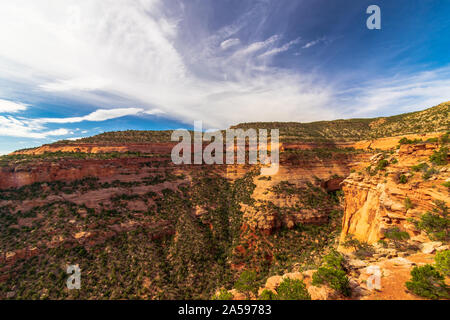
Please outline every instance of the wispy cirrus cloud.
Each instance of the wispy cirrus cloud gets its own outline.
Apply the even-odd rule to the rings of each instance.
[[[282,34],[262,35],[243,39],[239,32],[252,24],[249,19],[263,21],[270,15],[270,6],[263,2],[240,14],[229,24],[217,30],[209,30],[206,25],[199,24],[190,31],[198,35],[194,43],[187,43],[181,36],[185,21],[183,9],[174,1],[146,0],[135,1],[131,0],[117,1],[103,0],[51,2],[44,0],[29,1],[19,0],[13,4],[5,2],[0,5],[0,24],[8,25],[8,30],[0,28],[0,71],[10,68],[1,61],[13,61],[17,68],[16,73],[9,76],[19,78],[40,91],[55,95],[71,95],[89,102],[98,93],[106,93],[129,100],[129,107],[139,106],[143,112],[153,113],[155,109],[185,123],[201,119],[209,126],[224,127],[246,119],[268,121],[273,119],[302,121],[319,119],[325,113],[331,119],[335,113],[326,106],[333,95],[329,86],[313,75],[299,74],[294,71],[273,66],[272,61],[280,52],[285,52],[298,43],[299,39],[286,39]]]
[[[128,115],[153,115],[162,114],[185,123],[203,120],[208,127],[222,128],[242,121],[308,121],[371,115],[397,107],[397,112],[426,107],[450,98],[449,74],[441,69],[432,70],[431,74],[411,73],[399,74],[394,81],[383,79],[376,73],[370,81],[362,82],[359,78],[350,85],[330,80],[330,75],[304,71],[277,63],[278,59],[301,52],[303,57],[325,48],[333,39],[345,39],[341,35],[288,33],[276,26],[269,33],[264,27],[274,12],[275,1],[251,1],[242,6],[243,10],[228,16],[225,23],[212,23],[198,16],[188,17],[190,3],[171,0],[70,0],[60,1],[38,0],[18,0],[0,3],[0,76],[22,83],[27,90],[24,94],[78,99],[95,106],[84,116],[71,116],[56,118],[41,117],[33,119],[15,117],[17,113],[27,111],[25,106],[18,103],[3,108],[15,116],[4,116],[2,121],[21,134],[49,135],[49,124],[67,124],[85,121],[102,121]],[[117,99],[127,101],[119,105]]]
[[[347,105],[344,112],[353,117],[367,116],[381,114],[389,115],[418,110],[437,105],[443,102],[450,100],[450,67],[445,67],[432,70],[403,75],[392,78],[383,78],[372,81],[361,86],[357,86],[344,91],[338,99],[343,102],[343,106],[347,101]]]
[[[230,39],[224,40],[220,45],[221,48],[225,50],[229,48],[240,44],[242,42],[238,39],[236,38],[232,38]]]
[[[306,49],[314,46],[326,40],[324,39],[326,38],[321,38],[311,41],[308,42],[301,47],[304,49]]]

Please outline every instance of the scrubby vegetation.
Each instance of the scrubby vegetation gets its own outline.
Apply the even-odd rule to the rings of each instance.
[[[348,234],[345,239],[345,241],[341,244],[345,247],[348,248],[352,248],[354,251],[355,256],[360,259],[365,259],[370,257],[375,253],[373,247],[368,244],[364,242],[359,241],[358,239],[354,238],[354,235],[350,234]]]
[[[436,270],[434,266],[427,264],[428,265],[414,267],[411,273],[411,280],[406,283],[407,289],[411,291],[415,294],[429,299],[438,299],[443,298],[447,299],[450,298],[450,287],[447,286],[444,281],[444,276]]]
[[[37,256],[16,262],[8,274],[24,274],[19,277],[11,276],[0,285],[0,297],[5,297],[7,292],[15,291],[15,298],[38,299],[44,298],[109,299],[131,298],[170,299],[204,299],[212,297],[217,288],[232,288],[244,283],[231,268],[231,264],[246,266],[243,270],[254,270],[258,276],[251,281],[259,284],[270,274],[290,270],[297,263],[313,265],[316,257],[332,244],[339,233],[342,211],[336,209],[337,198],[312,185],[306,188],[292,189],[300,196],[299,205],[320,208],[325,204],[331,218],[318,225],[298,225],[290,230],[282,228],[269,236],[256,231],[242,230],[242,213],[241,204],[255,205],[251,195],[255,187],[253,179],[259,172],[252,172],[232,182],[211,170],[192,172],[193,180],[188,184],[184,176],[161,170],[156,174],[144,176],[140,180],[104,182],[93,178],[70,182],[39,183],[21,188],[1,191],[2,197],[16,202],[31,199],[45,199],[49,196],[79,194],[100,190],[114,190],[108,201],[98,202],[98,208],[93,209],[67,200],[53,202],[16,212],[16,207],[6,206],[0,208],[0,251],[5,252],[35,247],[40,251]],[[82,270],[89,272],[89,279],[83,277],[82,286],[89,290],[69,291],[65,290],[66,266],[73,263],[79,264]],[[168,182],[175,183],[175,188],[134,193],[135,188],[152,188]],[[139,202],[145,204],[143,208],[129,209]],[[59,280],[45,289],[53,278],[53,273]],[[198,210],[202,212],[197,218],[192,213]],[[254,274],[244,271],[240,277]],[[241,245],[246,251],[235,251]],[[218,294],[221,300],[230,296]],[[78,232],[81,236],[80,241],[74,237]],[[283,194],[288,190],[278,190]],[[126,225],[134,226],[126,230]]]
[[[248,173],[233,180],[226,178],[222,167],[196,167],[181,174],[167,165],[171,158],[167,155],[132,152],[85,153],[81,152],[54,152],[38,155],[17,154],[0,157],[1,169],[28,172],[36,163],[43,163],[48,167],[61,164],[70,169],[81,160],[98,160],[103,169],[117,169],[118,179],[94,178],[36,183],[19,188],[0,190],[0,256],[16,259],[12,265],[0,260],[0,298],[27,299],[209,299],[227,300],[233,298],[228,290],[235,287],[249,298],[257,297],[258,289],[269,275],[319,268],[312,278],[315,285],[325,284],[347,296],[351,293],[342,256],[333,250],[342,225],[342,195],[339,191],[328,192],[320,186],[325,182],[317,178],[314,183],[296,184],[284,180],[275,185],[270,177],[257,177],[260,171],[247,167]],[[254,127],[281,128],[282,141],[320,141],[311,151],[286,147],[280,156],[286,163],[299,165],[312,159],[319,161],[327,160],[346,161],[361,151],[338,147],[333,141],[368,139],[389,135],[416,132],[441,131],[449,119],[442,116],[450,106],[444,104],[425,111],[389,118],[342,120],[304,124],[298,123],[283,123],[258,124]],[[58,141],[56,145],[140,143],[169,142],[171,131],[124,131],[106,133],[76,141]],[[448,240],[449,224],[445,204],[437,203],[436,210],[425,214],[416,222],[419,230],[423,230],[435,239]],[[310,299],[304,283],[299,280],[285,279],[277,289],[277,294],[264,290],[258,298],[268,300]],[[412,171],[421,171],[427,179],[436,174],[448,156],[448,151],[444,144],[427,162],[413,167]],[[82,269],[82,290],[66,290],[66,266],[77,263]],[[356,257],[363,259],[373,256],[373,248],[350,237],[344,244],[354,248]],[[435,292],[423,281],[432,277],[440,282],[438,275],[429,271],[424,278],[422,270],[413,282],[412,290]],[[256,179],[272,185],[267,191],[272,198],[257,201],[252,198]],[[251,209],[257,218],[275,217],[275,223],[262,231],[252,225],[251,218],[244,215]],[[386,173],[386,168],[398,160],[385,155],[369,170],[371,174]],[[448,274],[448,252],[436,257],[436,273]],[[403,243],[407,238],[403,230],[386,230],[386,240]],[[409,182],[405,173],[398,177],[399,184]],[[439,138],[439,144],[448,143],[448,134]],[[134,163],[132,168],[120,168],[121,163]],[[412,203],[405,198],[405,209],[412,207]],[[331,179],[341,178],[330,171]],[[246,128],[250,123],[236,126]]]
[[[408,210],[412,208],[413,208],[413,204],[410,198],[407,196],[404,200],[404,206],[406,210]]]
[[[16,154],[6,155],[0,156],[0,167],[7,166],[13,164],[23,164],[29,162],[35,161],[78,160],[106,160],[126,158],[151,158],[157,156],[161,156],[156,154],[147,154],[139,152],[113,152],[97,153],[75,152],[67,152],[57,151],[55,152],[45,152],[41,154]]]
[[[406,138],[405,136],[404,138],[403,138],[399,140],[399,144],[417,144],[422,142],[422,139],[414,139],[414,140]]]
[[[436,165],[443,165],[447,164],[448,160],[448,149],[447,147],[443,147],[438,150],[433,152],[433,153],[430,157],[430,162]]]
[[[443,250],[445,251],[438,252],[435,257],[435,267],[439,272],[445,276],[450,276],[450,250]]]
[[[384,235],[387,239],[395,241],[401,241],[409,239],[410,237],[408,233],[404,231],[401,231],[398,227],[394,227],[389,229],[384,232]]]
[[[259,282],[257,279],[257,275],[255,271],[244,270],[241,274],[239,278],[234,285],[234,288],[243,293],[249,298],[251,297],[251,294],[256,295],[259,287]]]
[[[115,144],[118,143],[145,143],[170,142],[171,140],[172,130],[156,131],[124,130],[126,131],[120,131],[106,132],[92,137],[84,138],[80,139],[76,141],[68,141],[70,140],[59,141],[58,143],[72,144],[85,143],[111,143]]]
[[[332,251],[323,258],[322,266],[318,268],[317,272],[313,274],[313,285],[320,285],[326,283],[332,288],[339,292],[345,296],[351,296],[351,289],[349,285],[349,280],[346,274],[344,266],[344,259],[337,251]]]
[[[421,111],[389,117],[369,119],[357,119],[326,121],[321,121],[309,123],[281,122],[255,123],[245,123],[232,127],[246,129],[251,128],[280,129],[281,140],[285,142],[296,141],[315,141],[358,140],[397,136],[403,134],[432,132],[448,130],[450,125],[449,114],[450,103],[444,103],[437,106]]]
[[[306,288],[306,285],[301,280],[295,279],[285,278],[280,284],[277,289],[277,293],[276,298],[278,300],[311,300],[311,297]]]
[[[428,234],[431,239],[448,241],[450,238],[450,219],[448,216],[448,208],[445,202],[441,201],[435,201],[435,206],[431,212],[428,212],[422,215],[418,221],[414,221],[416,227],[420,230],[424,230]]]
[[[258,298],[258,300],[276,300],[276,295],[273,291],[266,289],[264,289],[261,293]]]
[[[211,299],[216,300],[232,300],[233,296],[229,291],[223,288]]]

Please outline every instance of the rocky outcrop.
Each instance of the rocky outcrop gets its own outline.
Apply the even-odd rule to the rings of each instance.
[[[0,168],[0,189],[16,188],[32,184],[37,182],[70,181],[80,180],[86,177],[106,178],[122,174],[139,170],[150,163],[150,159],[140,158],[125,158],[127,159],[104,160],[63,160],[56,162],[42,161],[5,167]]]
[[[151,154],[169,154],[175,143],[132,143],[110,144],[112,143],[105,144],[85,143],[75,144],[77,143],[69,144],[60,144],[56,143],[49,145],[44,145],[40,147],[30,149],[20,150],[12,153],[12,155],[17,155],[21,154],[26,155],[41,155],[45,153],[53,153],[57,152],[72,153],[93,153],[91,154],[118,152],[122,153],[129,152],[137,152]]]
[[[417,231],[409,220],[418,218],[424,213],[434,208],[434,201],[438,200],[450,205],[448,193],[448,188],[442,184],[449,178],[448,165],[433,169],[428,178],[423,178],[423,172],[412,172],[411,166],[427,162],[431,154],[440,147],[436,144],[403,145],[393,155],[375,154],[368,162],[360,164],[359,171],[351,174],[342,182],[342,190],[345,196],[343,226],[341,236],[341,243],[349,235],[353,235],[358,240],[372,244],[383,238],[385,230],[395,227],[407,232],[413,237],[419,235]],[[375,169],[382,159],[387,167],[377,170]]]

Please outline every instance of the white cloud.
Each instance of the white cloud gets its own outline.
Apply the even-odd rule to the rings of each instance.
[[[13,113],[26,110],[27,109],[27,105],[20,103],[0,99],[0,113]]]
[[[231,38],[224,41],[220,44],[221,48],[225,50],[229,48],[240,44],[241,43],[239,39],[235,38]]]
[[[397,114],[431,107],[450,100],[450,67],[446,67],[431,71],[419,72],[412,74],[408,74],[388,79],[380,79],[371,82],[360,87],[353,88],[343,93],[351,97],[350,101],[341,100],[343,105],[347,104],[348,106],[345,111],[346,114],[355,117],[376,115],[383,114]]]
[[[165,113],[165,112],[159,109],[153,109],[151,110],[147,110],[142,113],[144,113],[150,115],[166,114]]]
[[[89,91],[100,90],[106,87],[108,82],[102,79],[98,78],[75,78],[77,79],[63,80],[59,80],[52,82],[47,82],[38,86],[45,91],[54,92],[77,91]]]
[[[144,111],[144,109],[140,108],[119,108],[115,109],[99,109],[85,116],[80,117],[58,118],[45,118],[35,119],[34,121],[38,123],[76,123],[84,121],[104,121],[113,119],[125,116],[136,115]],[[149,113],[151,110],[146,112]]]
[[[0,116],[0,136],[19,137],[38,139],[43,139],[49,136],[60,136],[70,134],[69,130],[62,128],[54,130],[49,130],[45,131],[45,128],[40,125],[33,120],[25,119],[20,119],[9,116]]]
[[[70,137],[72,138],[68,138],[65,140],[74,141],[85,138],[86,137]]]
[[[302,48],[305,49],[312,47],[316,45],[325,40],[324,38],[322,38],[312,41],[309,42],[305,44]]]
[[[287,43],[280,47],[275,48],[268,51],[261,55],[260,57],[265,57],[275,55],[282,52],[288,51],[293,46],[299,43],[300,42],[300,38],[295,39]]]
[[[69,131],[69,130],[62,128],[54,130],[45,132],[44,131],[45,136],[60,136],[67,135],[72,133],[72,134],[74,133]]]
[[[92,104],[102,101],[101,106],[113,107],[117,97],[130,102],[127,107],[138,105],[146,112],[152,114],[157,110],[185,123],[202,119],[208,126],[222,128],[240,121],[255,121],[290,120],[303,121],[321,119],[325,113],[330,119],[334,115],[329,106],[333,91],[331,87],[323,83],[313,76],[297,74],[293,71],[274,67],[270,60],[279,53],[287,51],[297,40],[284,39],[279,34],[263,39],[238,40],[236,33],[257,20],[264,21],[259,9],[245,13],[232,24],[213,32],[201,24],[196,24],[190,32],[196,35],[195,43],[187,43],[180,36],[180,25],[183,21],[183,11],[176,8],[167,8],[168,3],[161,0],[68,0],[64,1],[36,0],[18,0],[13,2],[4,1],[0,5],[0,74],[5,71],[11,79],[19,79],[38,89],[62,96],[69,95]],[[65,123],[82,121],[79,117],[62,120],[51,119],[52,123]]]
[[[56,123],[60,124],[75,123],[86,121],[103,121],[123,117],[123,116],[136,115],[143,112],[145,109],[137,108],[118,108],[116,109],[99,109],[85,116],[80,117],[60,118],[37,118],[33,119],[12,117],[13,116],[0,116],[0,136],[7,136],[22,137],[40,139],[52,136],[61,136],[73,134],[75,133],[64,128],[60,128],[55,130],[49,130],[43,125],[50,123]],[[158,110],[149,110],[144,113],[151,114],[157,114],[162,113]],[[85,129],[82,133],[88,133]]]
[[[49,136],[45,123],[72,123],[84,121],[102,121],[128,115],[163,114],[186,123],[202,119],[207,127],[219,128],[245,121],[308,121],[346,117],[350,115],[363,116],[378,110],[391,110],[398,102],[406,112],[414,108],[421,108],[450,99],[449,73],[439,70],[430,75],[405,75],[391,83],[387,81],[367,83],[360,87],[351,89],[352,94],[339,91],[339,83],[330,83],[327,78],[273,66],[273,60],[280,52],[289,52],[301,39],[286,39],[280,34],[265,37],[255,36],[240,37],[239,31],[254,26],[255,21],[264,22],[271,10],[253,9],[236,18],[234,22],[216,31],[209,30],[206,23],[198,22],[186,28],[183,9],[167,7],[170,2],[159,0],[68,0],[62,1],[40,0],[17,0],[0,2],[0,77],[27,84],[34,89],[31,94],[41,91],[63,97],[68,95],[95,105],[100,105],[100,109],[82,117],[32,119],[0,118],[0,123],[10,127],[0,127],[0,135],[15,131],[24,136]],[[327,40],[320,38],[305,44],[301,47],[307,49]],[[6,107],[8,112],[23,111],[26,106]],[[193,35],[191,40],[182,38],[187,32]]]

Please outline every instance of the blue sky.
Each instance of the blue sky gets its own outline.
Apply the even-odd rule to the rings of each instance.
[[[303,0],[121,0],[17,0],[0,3],[0,154],[62,139],[73,139],[113,130],[191,128],[194,120],[201,120],[207,128],[223,128],[240,122],[261,121],[298,121],[303,122],[341,118],[384,116],[423,109],[450,100],[450,3],[446,1],[416,0],[393,1]],[[366,26],[366,8],[373,3],[381,7],[381,30],[369,30]]]

